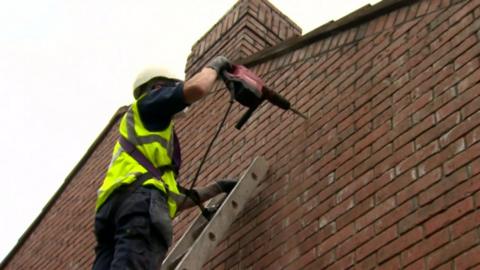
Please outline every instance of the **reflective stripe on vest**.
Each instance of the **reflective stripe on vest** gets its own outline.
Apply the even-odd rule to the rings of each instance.
[[[144,144],[148,144],[156,142],[160,143],[167,151],[168,156],[173,160],[173,151],[174,147],[172,138],[168,141],[162,137],[158,135],[154,135],[138,136],[135,131],[134,113],[131,107],[128,111],[126,116],[127,126],[127,139],[132,143],[137,146],[143,145]],[[173,136],[173,129],[171,128],[172,134],[169,136]]]
[[[137,103],[135,102],[129,109],[122,119],[119,128],[120,133],[125,137],[156,167],[162,167],[172,165],[172,161],[174,146],[173,123],[170,123],[168,127],[164,130],[156,132],[147,130],[143,125],[138,114]],[[124,184],[129,184],[133,182],[137,176],[148,171],[132,157],[124,151],[117,141],[114,148],[110,165],[103,183],[98,192],[97,204],[96,205],[97,209],[102,205],[115,189]],[[153,178],[144,182],[144,185],[152,185],[164,192],[168,192],[163,183],[166,183],[169,192],[179,194],[174,172],[172,171],[165,171],[162,176],[162,181]],[[169,208],[170,216],[174,218],[177,206],[175,202],[172,198],[168,198],[167,203]]]

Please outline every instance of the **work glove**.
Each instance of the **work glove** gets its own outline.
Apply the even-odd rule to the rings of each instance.
[[[206,66],[206,67],[214,69],[217,73],[218,74],[222,74],[224,70],[228,71],[232,69],[232,65],[231,63],[226,57],[222,56],[217,56],[211,60]]]
[[[220,181],[216,181],[217,186],[218,186],[222,192],[226,193],[230,193],[231,190],[236,186],[237,182],[238,181],[232,180],[218,180]]]

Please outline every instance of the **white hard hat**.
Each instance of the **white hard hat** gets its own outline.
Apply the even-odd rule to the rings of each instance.
[[[176,79],[176,75],[168,69],[164,67],[160,67],[152,66],[146,68],[138,74],[137,78],[135,80],[133,85],[134,95],[135,99],[139,98],[139,97],[141,93],[141,86],[149,82],[154,79],[159,78],[157,79],[179,80],[177,79]]]

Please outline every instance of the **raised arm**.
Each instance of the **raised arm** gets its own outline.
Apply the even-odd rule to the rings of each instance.
[[[231,65],[228,59],[222,56],[217,56],[208,63],[201,71],[194,75],[191,79],[187,80],[184,84],[184,96],[185,100],[189,105],[199,100],[208,94],[212,87],[215,81],[219,76],[222,71],[226,69],[230,69]]]

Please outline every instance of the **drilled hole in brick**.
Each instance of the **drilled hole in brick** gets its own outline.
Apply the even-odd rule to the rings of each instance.
[[[252,174],[251,174],[253,179],[256,180],[257,180],[257,175],[256,174],[252,172]]]
[[[210,232],[209,232],[208,236],[211,241],[215,241],[216,237],[214,233]]]
[[[232,201],[231,204],[232,202],[232,206],[235,210],[238,206],[238,205],[236,201]]]

